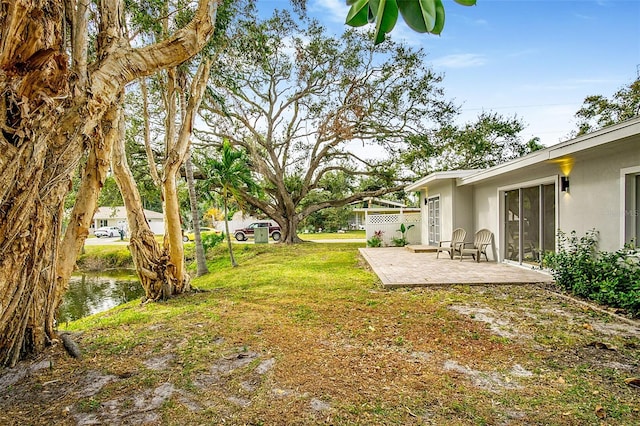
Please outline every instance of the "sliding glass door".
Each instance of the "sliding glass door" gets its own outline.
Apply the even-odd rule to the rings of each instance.
[[[505,201],[504,206],[504,258],[521,263],[527,263],[538,264],[544,252],[555,251],[555,184],[547,184],[520,188],[504,192]]]

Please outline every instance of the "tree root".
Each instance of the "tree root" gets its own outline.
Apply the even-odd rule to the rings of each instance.
[[[60,337],[64,347],[69,355],[77,359],[81,359],[82,355],[79,345],[74,341],[69,333],[62,333]]]

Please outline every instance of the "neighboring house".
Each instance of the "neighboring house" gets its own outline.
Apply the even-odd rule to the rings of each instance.
[[[408,208],[405,204],[373,197],[366,197],[362,200],[348,204],[352,207],[352,213],[349,219],[349,224],[352,229],[364,229],[367,222],[367,216],[370,214],[396,214],[402,211],[419,212],[420,208]]]
[[[371,239],[376,231],[383,231],[383,242],[387,245],[391,244],[392,237],[399,238],[401,235],[398,230],[403,222],[407,227],[413,225],[406,234],[407,240],[411,243],[415,243],[419,242],[419,237],[420,207],[408,207],[404,204],[378,198],[371,197],[367,197],[362,200],[351,204],[353,207],[353,215],[350,219],[350,227],[353,229],[366,229],[366,239]]]
[[[90,230],[92,232],[101,227],[108,226],[116,226],[124,229],[128,229],[126,210],[124,206],[117,206],[115,207],[99,207],[93,217],[93,224]],[[145,209],[144,213],[151,230],[155,234],[163,235],[165,233],[164,220],[163,214]]]
[[[467,241],[472,241],[474,233],[482,227],[494,232],[493,259],[521,263],[539,263],[542,253],[556,250],[558,228],[568,234],[575,230],[580,237],[593,228],[599,232],[599,249],[613,252],[627,243],[640,241],[640,117],[555,145],[488,169],[440,172],[431,174],[407,187],[406,191],[420,191],[422,212],[421,229],[421,244],[436,245],[441,240],[449,240],[454,228],[461,227],[467,231]]]

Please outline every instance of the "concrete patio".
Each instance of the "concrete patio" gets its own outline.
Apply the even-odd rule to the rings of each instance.
[[[414,251],[404,248],[360,248],[360,253],[387,288],[463,284],[472,285],[495,284],[544,284],[552,282],[553,278],[550,274],[529,268],[493,262],[482,261],[477,263],[470,258],[465,258],[462,262],[458,259],[451,260],[447,253],[441,254],[438,260],[435,252]]]

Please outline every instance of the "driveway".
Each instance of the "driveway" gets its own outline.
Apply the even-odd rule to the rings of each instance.
[[[360,248],[360,253],[380,279],[384,287],[408,287],[463,284],[473,285],[492,284],[546,284],[554,281],[550,274],[529,268],[494,262],[482,262],[477,263],[470,259],[460,260],[452,260],[446,255],[436,259],[436,253],[416,253],[403,248]]]

